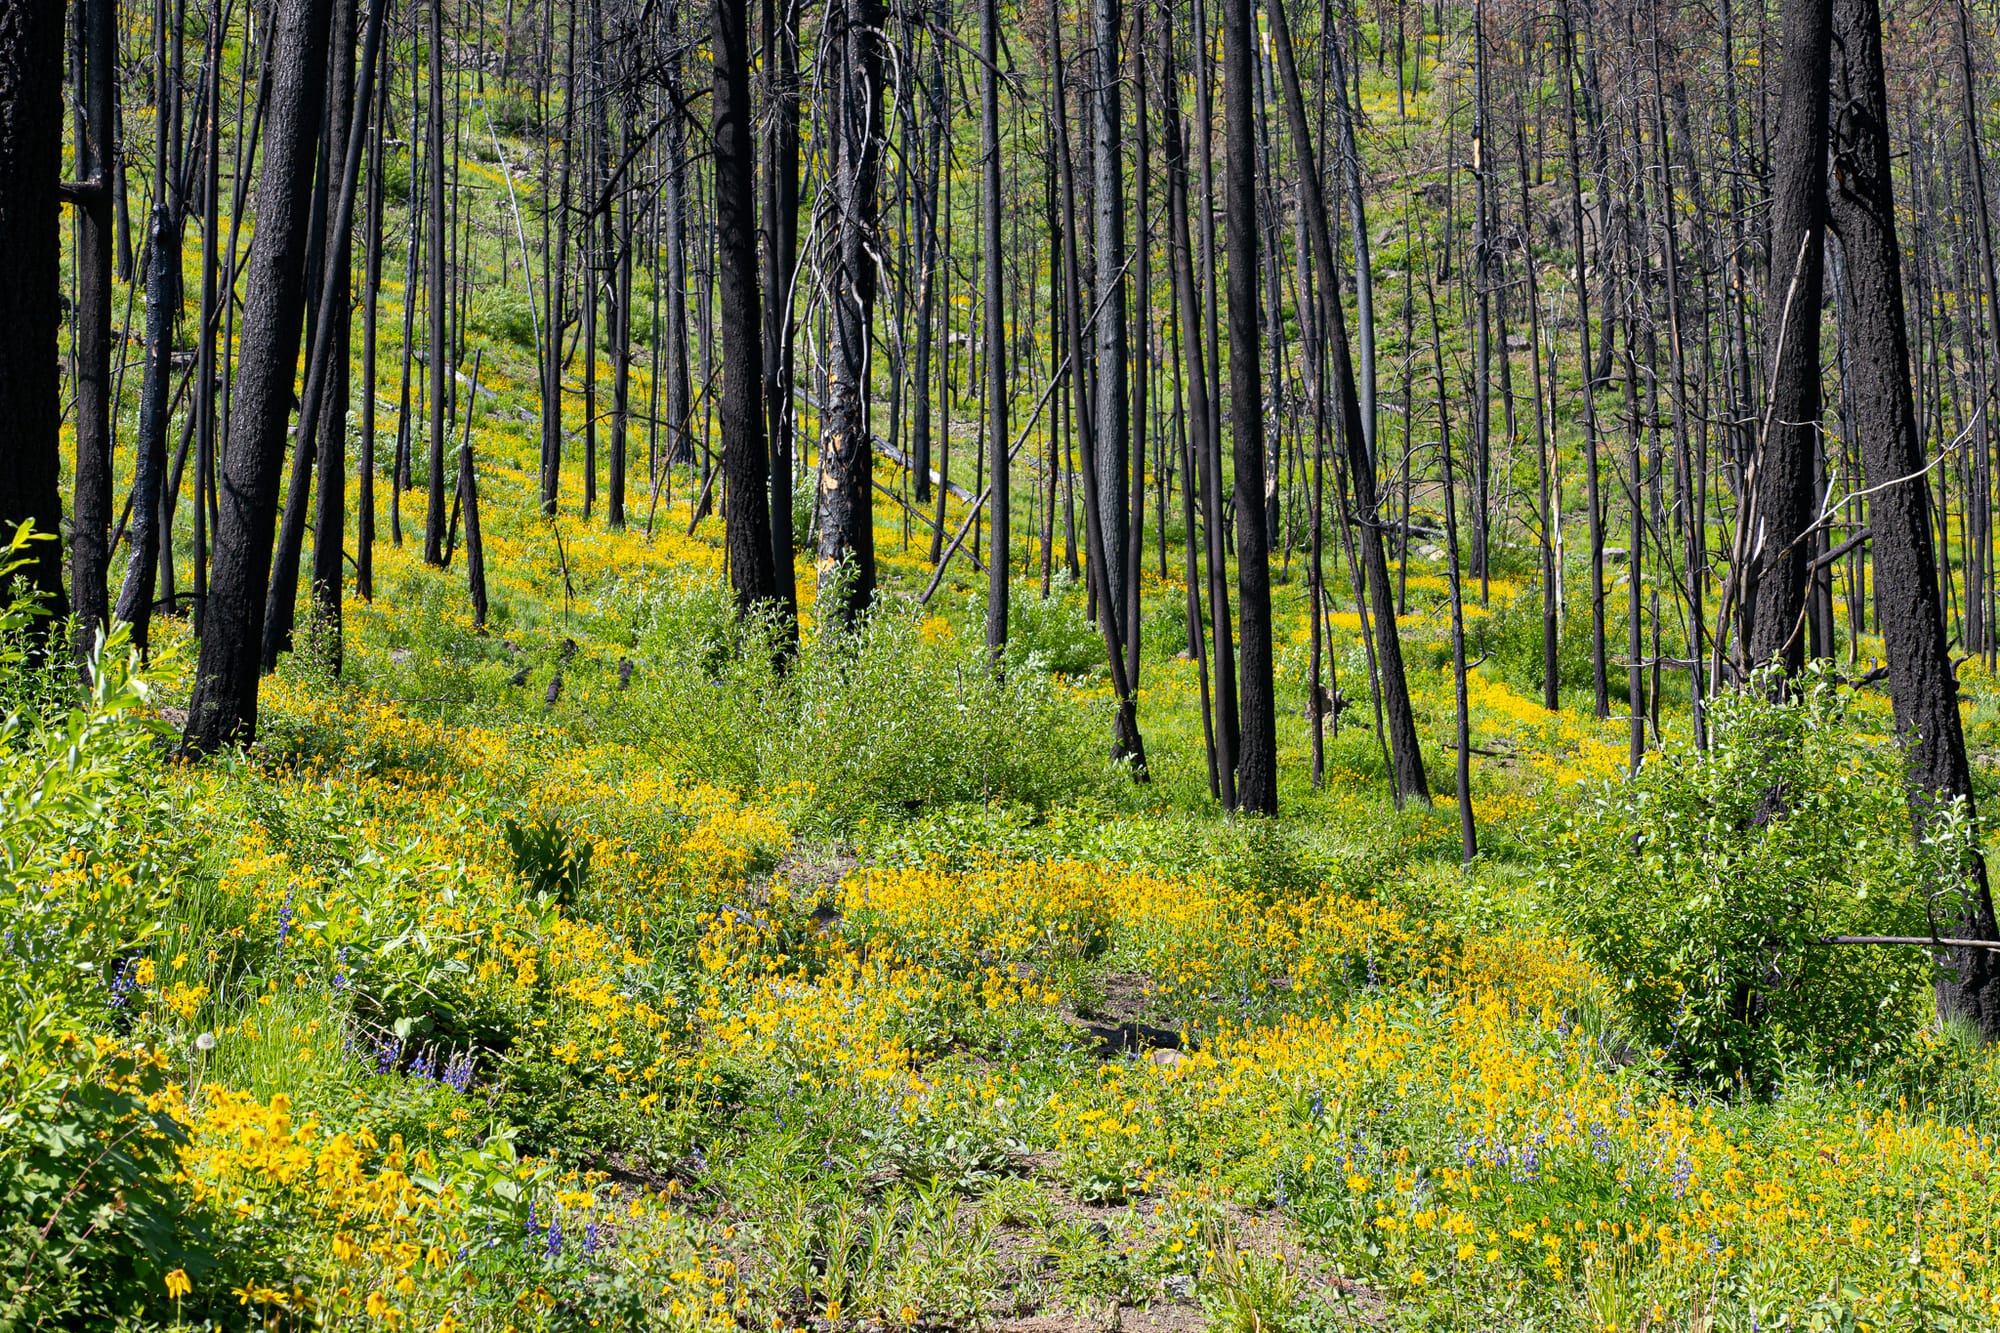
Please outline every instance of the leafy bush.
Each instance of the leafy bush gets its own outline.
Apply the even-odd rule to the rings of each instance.
[[[1543,676],[1543,608],[1538,572],[1535,580],[1510,597],[1493,599],[1491,616],[1468,625],[1470,655],[1484,654],[1488,657],[1487,673],[1501,677],[1525,695],[1539,699]],[[1592,633],[1588,584],[1579,571],[1572,571],[1562,619],[1558,626],[1558,686],[1565,691],[1589,691],[1593,682]]]
[[[638,652],[653,664],[645,679],[661,698],[645,715],[666,722],[655,741],[677,772],[738,791],[771,793],[800,807],[793,826],[807,831],[847,832],[869,811],[910,813],[960,802],[1010,802],[1038,809],[1106,788],[1114,774],[1108,765],[1078,764],[1076,755],[1102,749],[1109,723],[1041,671],[1015,670],[994,676],[978,643],[928,632],[907,603],[886,598],[849,630],[822,626],[782,661],[771,622],[734,616],[726,591],[709,581],[680,574],[640,591],[633,614]]]
[[[1085,614],[1081,585],[1064,574],[1056,578],[1049,597],[1043,598],[1034,592],[1010,598],[1008,658],[1017,670],[1032,665],[1046,672],[1075,676],[1104,670],[1105,664],[1103,639]],[[975,623],[984,622],[984,597],[973,599]],[[1184,620],[1179,634],[1185,638]]]
[[[1607,782],[1567,815],[1549,840],[1547,888],[1594,963],[1613,980],[1639,1037],[1664,1049],[1682,1070],[1708,1080],[1767,1090],[1788,1059],[1822,1069],[1855,1067],[1895,1053],[1925,1016],[1930,965],[1920,950],[1827,946],[1833,935],[1921,935],[1934,898],[1956,892],[1964,828],[1955,823],[1921,847],[1913,846],[1893,750],[1859,744],[1843,726],[1844,705],[1829,674],[1812,670],[1776,702],[1767,696],[1768,678],[1714,700],[1712,748],[1670,746],[1647,762],[1635,780]]]
[[[78,1034],[57,995],[27,995],[10,986],[2,1000],[9,1021],[0,1030],[0,1217],[0,1328],[38,1327],[53,1323],[101,1327],[145,1303],[140,1293],[156,1290],[169,1268],[205,1270],[206,1261],[189,1256],[174,1188],[181,1131],[156,1101],[166,1082],[164,1059]]]
[[[486,108],[492,119],[493,128],[499,135],[510,138],[523,138],[541,131],[542,127],[539,109],[532,98],[512,93],[498,93],[486,99]]]
[[[35,597],[21,592],[0,611],[0,697],[10,708],[0,726],[0,1020],[0,1328],[47,1325],[104,1326],[135,1308],[135,1292],[154,1290],[170,1267],[203,1268],[182,1233],[174,1189],[179,1132],[157,1099],[166,1082],[164,1057],[129,1039],[131,993],[152,978],[141,946],[157,930],[168,889],[186,854],[151,775],[155,727],[140,715],[148,697],[121,627],[111,632],[91,664],[88,690],[57,686],[49,658],[30,645],[40,611]]]
[[[520,292],[505,288],[487,287],[474,292],[471,303],[470,322],[475,330],[497,340],[508,342],[524,349],[533,349],[535,334],[535,314],[527,296]]]

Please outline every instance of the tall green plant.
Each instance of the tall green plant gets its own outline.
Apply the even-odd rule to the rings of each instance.
[[[1913,847],[1893,751],[1861,740],[1847,722],[1847,704],[1829,671],[1814,667],[1776,697],[1766,678],[1714,700],[1712,748],[1668,744],[1631,780],[1614,780],[1585,795],[1548,838],[1545,889],[1595,964],[1613,980],[1635,1033],[1684,1071],[1708,1081],[1767,1091],[1788,1061],[1824,1068],[1859,1066],[1893,1051],[1928,1014],[1930,964],[1921,949],[1827,944],[1834,935],[1925,935],[1934,906],[1958,891],[1964,821],[1947,819],[1927,843]]]

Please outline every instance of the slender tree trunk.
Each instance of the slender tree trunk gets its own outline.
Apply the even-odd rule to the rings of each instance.
[[[563,339],[568,323],[566,304],[576,102],[575,57],[576,4],[570,5],[565,29],[563,147],[555,204],[553,247],[544,239],[544,308],[547,313],[546,344],[541,356],[542,402],[540,473],[540,502],[543,515],[552,519],[557,511],[563,455]],[[677,189],[680,169],[678,111],[670,107],[666,131],[669,158],[665,200],[668,211],[670,263],[683,248],[671,232],[680,213]],[[676,436],[684,430],[686,402],[683,394],[678,416],[673,395],[672,356],[670,351],[668,417],[677,423]],[[670,53],[666,74],[669,100],[677,103],[673,57]],[[672,315],[682,302],[670,304],[670,348],[673,342]]]
[[[226,40],[224,0],[212,0],[209,16],[209,77],[205,102],[200,327],[196,371],[197,383],[193,406],[196,421],[195,500],[192,517],[193,571],[193,627],[199,636],[205,623],[208,563],[208,519],[217,430],[216,401],[218,318],[222,296],[218,289],[220,209],[221,72]]]
[[[915,473],[915,497],[920,503],[931,500],[932,427],[931,422],[931,381],[935,298],[940,279],[938,250],[940,179],[942,173],[944,128],[948,114],[941,41],[934,40],[929,87],[923,100],[929,141],[922,155],[917,193],[917,327],[915,333],[915,396],[912,425],[912,469]],[[931,557],[934,566],[942,556],[942,522],[934,524]],[[936,20],[942,30],[944,17],[941,5]]]
[[[716,227],[720,275],[723,376],[721,408],[725,538],[732,590],[741,610],[776,597],[764,427],[763,330],[759,307],[756,224],[754,206],[756,162],[749,88],[748,0],[714,0],[712,109],[716,154]]]
[[[1876,588],[1884,610],[1881,627],[1887,647],[1896,730],[1904,745],[1910,805],[1917,836],[1923,837],[1952,802],[1962,800],[1969,820],[1974,800],[1932,544],[1921,441],[1908,379],[1908,343],[1891,174],[1891,148],[1877,0],[1833,0],[1833,178],[1828,200],[1830,221],[1841,242],[1844,323],[1851,352],[1843,392],[1850,404],[1868,480]],[[1937,986],[1939,1013],[1972,1022],[1988,1041],[2000,1036],[2000,971],[1990,950],[1951,950]],[[1966,889],[1948,930],[1955,938],[1999,939],[1984,863],[1975,844],[1968,846]]]
[[[1540,529],[1538,545],[1540,555],[1544,708],[1555,712],[1560,706],[1560,631],[1558,539],[1560,530],[1559,485],[1552,473],[1552,422],[1544,410],[1538,270],[1531,244],[1533,221],[1525,142],[1525,115],[1517,121],[1515,138],[1517,181],[1521,210],[1523,264],[1528,322],[1529,360],[1533,393]]]
[[[481,356],[480,349],[475,350],[468,395],[468,409],[458,457],[458,499],[465,517],[468,590],[473,613],[473,633],[484,633],[487,624],[489,608],[474,452],[472,444],[472,413],[476,404]]]
[[[179,294],[180,236],[172,202],[163,196],[152,208],[146,251],[146,363],[141,385],[139,427],[135,443],[136,465],[131,497],[130,553],[114,616],[130,625],[135,647],[147,649],[161,541],[160,517],[167,464],[167,432],[169,428],[171,360]]]
[[[323,397],[319,417],[310,595],[321,656],[338,675],[343,656],[342,602],[346,526],[347,417],[350,400],[352,206],[347,217],[331,216],[325,243],[327,273],[321,317],[327,323]],[[347,154],[367,142],[372,86],[364,84],[357,97],[354,67],[358,0],[336,0],[326,142],[332,156],[328,165],[347,166]],[[350,195],[353,188],[343,175],[332,187]],[[372,45],[365,59],[375,59]],[[378,8],[388,0],[371,0]],[[363,386],[371,399],[373,386]]]
[[[690,464],[694,458],[691,430],[692,409],[687,318],[688,284],[687,257],[687,172],[677,69],[670,55],[667,76],[667,125],[664,132],[667,159],[662,200],[666,224],[667,281],[666,329],[667,357],[665,381],[669,441],[668,463]]]
[[[764,0],[763,13],[766,70],[772,83],[765,171],[765,289],[763,294],[766,433],[769,453],[769,514],[775,596],[779,599],[788,644],[797,639],[797,595],[793,556],[793,483],[795,415],[792,409],[794,350],[792,281],[797,257],[799,190],[798,10],[792,0],[784,0],[783,18],[773,0]]]
[[[1358,378],[1361,418],[1371,469],[1379,456],[1377,449],[1378,417],[1376,402],[1377,383],[1374,291],[1361,159],[1355,128],[1355,110],[1349,99],[1338,45],[1329,33],[1325,38],[1335,64],[1336,86],[1333,91],[1340,141],[1341,162],[1354,254],[1357,336],[1359,357]],[[1360,53],[1358,49],[1351,52],[1358,90]]]
[[[1118,56],[1121,21],[1119,0],[1092,0],[1093,32],[1092,66],[1093,230],[1095,277],[1091,310],[1095,311],[1095,449],[1093,461],[1106,547],[1112,562],[1100,584],[1107,609],[1120,620],[1120,640],[1129,640],[1131,626],[1124,623],[1127,579],[1126,558],[1128,516],[1126,503],[1129,438],[1129,400],[1125,284],[1125,165],[1122,159],[1121,71]]]
[[[1359,521],[1362,562],[1367,586],[1397,803],[1410,799],[1428,803],[1430,793],[1409,693],[1381,529],[1374,469],[1368,453],[1366,431],[1349,348],[1327,211],[1282,0],[1271,0],[1272,35],[1289,121],[1302,158],[1301,183],[1306,199],[1307,229],[1321,278],[1319,291],[1342,447],[1354,488]]]
[[[68,612],[62,574],[58,336],[61,322],[60,209],[62,126],[63,11],[60,5],[23,3],[0,7],[0,254],[8,257],[0,267],[0,418],[7,426],[0,438],[0,544],[12,540],[19,525],[29,523],[46,538],[24,553],[29,562],[21,574],[42,599],[43,625]]]
[[[77,390],[76,460],[72,506],[71,603],[76,620],[76,654],[80,662],[88,660],[100,632],[107,627],[109,548],[112,507],[113,424],[110,353],[113,286],[113,123],[116,98],[115,0],[80,0],[77,7],[83,67],[76,76],[83,93],[75,119],[76,166],[81,192],[77,237],[77,310],[74,334]]]
[[[429,257],[428,416],[428,486],[424,562],[441,567],[444,562],[444,540],[447,517],[444,466],[451,412],[452,339],[450,332],[450,252],[446,239],[445,113],[442,59],[444,40],[441,0],[430,0],[428,38],[428,99],[427,136],[428,178],[427,219]]]
[[[1750,665],[1779,662],[1790,675],[1804,662],[1802,625],[1811,546],[1802,538],[1815,513],[1814,459],[1821,414],[1820,346],[1831,7],[1827,0],[1785,0],[1780,126],[1773,156],[1769,279],[1765,305],[1771,390],[1762,445],[1755,464],[1755,506],[1750,531],[1753,586],[1745,590],[1750,619],[1747,648]]]
[[[154,147],[155,179],[146,250],[146,331],[133,488],[129,500],[131,517],[129,557],[114,616],[130,625],[134,646],[146,651],[162,545],[161,521],[166,481],[173,345],[180,301],[181,240],[173,104],[180,77],[178,40],[168,36],[170,10],[165,0],[155,0],[153,16],[155,84]]]
[[[1464,627],[1462,571],[1460,567],[1455,475],[1452,458],[1450,416],[1445,397],[1445,376],[1435,292],[1426,262],[1426,280],[1429,297],[1432,348],[1438,397],[1441,469],[1446,526],[1445,537],[1450,615],[1450,631],[1454,687],[1455,771],[1463,864],[1470,865],[1477,855],[1476,827],[1470,800],[1470,747],[1469,708]]]
[[[1588,269],[1586,259],[1580,135],[1575,70],[1575,39],[1567,3],[1563,4],[1564,80],[1572,231],[1583,392],[1584,451],[1591,600],[1593,695],[1596,717],[1609,717],[1609,709],[1604,562],[1603,506],[1600,494],[1598,431],[1595,404],[1595,384],[1602,376],[1593,363]],[[1609,273],[1601,276],[1608,287]],[[1600,254],[1603,235],[1600,222]]]
[[[868,422],[871,323],[875,291],[876,197],[882,98],[879,0],[832,0],[825,14],[824,48],[835,56],[827,118],[834,165],[832,216],[826,259],[831,310],[831,363],[820,458],[818,569],[821,601],[833,623],[848,623],[873,603],[877,580],[872,519],[873,455]]]
[[[998,70],[998,0],[981,0],[982,221],[987,433],[991,474],[988,508],[993,536],[988,556],[988,591],[985,620],[985,643],[997,669],[1008,639],[1011,513],[1005,317],[1002,256]],[[1115,6],[1117,0],[1099,0],[1099,4]]]
[[[1199,592],[1196,583],[1196,532],[1194,491],[1200,485],[1208,550],[1208,593],[1215,634],[1217,722],[1208,727],[1213,789],[1228,810],[1236,807],[1235,751],[1237,718],[1226,567],[1216,556],[1220,546],[1220,487],[1208,396],[1209,381],[1203,358],[1203,318],[1198,294],[1188,219],[1188,173],[1179,104],[1179,72],[1173,59],[1171,9],[1162,7],[1162,131],[1168,190],[1169,251],[1181,329],[1187,404],[1188,455],[1183,486],[1190,606],[1190,637],[1199,655],[1202,639]]]
[[[1237,764],[1239,806],[1254,813],[1277,813],[1277,767],[1268,549],[1264,520],[1264,424],[1259,342],[1258,255],[1253,68],[1256,34],[1250,0],[1221,0],[1223,15],[1227,274],[1232,440],[1237,535],[1242,729]]]
[[[256,199],[257,237],[248,265],[248,290],[243,317],[243,344],[251,350],[240,370],[223,465],[208,627],[203,635],[184,741],[187,750],[199,753],[254,740],[263,616],[278,495],[305,302],[304,276],[315,157],[323,108],[331,0],[277,0],[272,19],[272,93]]]
[[[1063,200],[1064,330],[1068,344],[1070,389],[1082,458],[1080,473],[1084,497],[1086,571],[1092,592],[1101,597],[1109,554],[1102,523],[1094,459],[1094,429],[1085,374],[1087,326],[1082,310],[1075,172],[1068,134],[1060,24],[1051,23],[1051,65],[1056,113],[1057,154]],[[1107,610],[1097,617],[1117,706],[1110,755],[1114,762],[1128,763],[1135,782],[1148,780],[1148,765],[1136,718],[1136,699],[1129,685],[1117,616]]]
[[[309,308],[306,383],[308,399],[302,402],[295,438],[290,484],[277,537],[262,632],[262,669],[271,672],[291,645],[309,491],[316,454],[338,449],[342,466],[331,481],[321,467],[318,547],[331,532],[332,547],[324,553],[331,570],[325,597],[334,607],[324,629],[329,636],[330,660],[337,674],[341,658],[338,607],[344,520],[344,464],[349,268],[353,198],[365,135],[365,121],[351,115],[354,0],[334,0],[333,35],[322,177],[318,193],[332,198],[318,224],[324,228],[317,302]],[[380,17],[371,13],[369,61],[379,42]],[[364,95],[372,89],[372,65],[364,77]],[[329,503],[340,506],[331,518],[325,511]]]
[[[369,196],[365,229],[363,345],[361,451],[356,470],[357,489],[356,592],[364,600],[373,600],[373,554],[376,520],[376,372],[384,197],[383,168],[385,125],[389,108],[388,83],[386,77],[370,133]],[[524,268],[523,280],[530,280]]]

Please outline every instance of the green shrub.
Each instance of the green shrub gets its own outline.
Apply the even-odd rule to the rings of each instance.
[[[535,336],[535,315],[529,299],[524,293],[508,288],[488,287],[475,290],[471,302],[470,321],[473,329],[494,339],[510,343],[522,349],[533,349]]]
[[[697,576],[677,573],[625,594],[632,600],[636,645],[658,705],[643,710],[655,744],[676,772],[743,792],[763,792],[794,805],[796,825],[806,832],[846,833],[869,811],[912,813],[962,802],[1008,802],[1037,809],[1106,789],[1115,775],[1108,764],[1077,763],[1078,753],[1102,752],[1109,719],[1041,671],[1014,669],[995,676],[977,639],[927,635],[911,603],[885,597],[850,629],[821,626],[781,663],[772,622],[735,616],[726,589]]]
[[[1821,1069],[1850,1069],[1896,1053],[1926,1015],[1930,963],[1920,950],[1826,945],[1829,935],[1923,935],[1936,898],[1957,892],[1960,824],[1921,847],[1914,846],[1893,750],[1859,743],[1844,724],[1844,705],[1829,674],[1815,669],[1793,683],[1782,701],[1767,698],[1768,677],[1713,701],[1711,749],[1672,745],[1648,760],[1635,780],[1607,782],[1566,814],[1549,840],[1546,890],[1595,963],[1612,980],[1635,1032],[1686,1072],[1713,1082],[1767,1091],[1787,1061]]]
[[[1009,601],[1008,659],[1015,670],[1032,669],[1072,676],[1104,671],[1106,664],[1103,638],[1085,614],[1084,594],[1080,585],[1065,574],[1057,576],[1047,599],[1022,587]],[[973,599],[973,624],[984,624],[984,597]],[[1179,634],[1185,638],[1184,620]]]
[[[11,709],[0,723],[0,1020],[0,1327],[106,1327],[133,1312],[171,1267],[203,1270],[202,1247],[184,1234],[175,1194],[179,1130],[160,1107],[167,1074],[155,1053],[130,1038],[132,992],[146,980],[142,946],[157,932],[170,886],[189,861],[186,843],[162,801],[150,751],[157,731],[140,713],[148,700],[122,627],[113,630],[92,661],[87,690],[55,688],[38,652],[22,650],[38,618],[35,598],[22,594],[0,609],[0,696]]]
[[[1487,673],[1498,676],[1529,697],[1539,698],[1543,679],[1543,606],[1538,571],[1512,597],[1492,601],[1492,614],[1483,621],[1468,624],[1469,656],[1487,655]],[[1593,684],[1592,630],[1588,581],[1581,570],[1572,570],[1558,633],[1558,686],[1565,691],[1589,691]],[[1623,675],[1614,675],[1614,688],[1618,688]]]
[[[25,993],[10,985],[0,1000],[7,1021],[0,1025],[0,1328],[105,1327],[142,1307],[172,1267],[204,1272],[208,1262],[184,1234],[180,1207],[174,1195],[181,1131],[169,1115],[148,1105],[166,1084],[165,1070],[146,1052],[123,1051],[78,1033],[59,996]]]
[[[506,138],[523,138],[541,132],[541,118],[539,109],[532,97],[504,92],[486,98],[486,108],[491,117],[494,131]]]

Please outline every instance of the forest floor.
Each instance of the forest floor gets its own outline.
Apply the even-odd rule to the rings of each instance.
[[[379,550],[376,601],[348,600],[338,675],[316,626],[265,686],[259,745],[241,758],[131,773],[114,798],[108,844],[79,815],[75,863],[158,906],[160,928],[131,941],[111,982],[119,1039],[161,1053],[153,1101],[178,1124],[178,1238],[147,1275],[146,1317],[435,1328],[720,1327],[1094,1329],[1982,1327],[2000,1314],[1990,1138],[2000,1074],[1933,1024],[1849,1075],[1800,1067],[1765,1096],[1717,1093],[1647,1044],[1566,926],[1565,886],[1550,869],[1569,815],[1621,771],[1624,725],[1589,717],[1587,683],[1549,714],[1519,674],[1538,649],[1534,595],[1496,577],[1471,688],[1480,860],[1461,869],[1453,802],[1397,812],[1387,798],[1352,612],[1336,612],[1332,657],[1356,702],[1311,787],[1298,581],[1279,586],[1284,814],[1271,820],[1228,818],[1209,800],[1178,586],[1149,574],[1140,712],[1154,779],[1143,787],[1104,760],[1109,697],[1076,588],[1016,587],[1017,654],[998,683],[979,667],[977,595],[953,584],[927,608],[896,591],[857,635],[815,630],[804,558],[805,644],[784,675],[728,610],[713,519],[689,537],[683,481],[652,532],[531,513],[527,429],[479,424],[493,623],[472,633],[460,567],[425,568],[414,536]],[[1452,709],[1438,576],[1414,564],[1405,630],[1433,782],[1445,779]],[[179,637],[154,656],[149,708],[167,716],[185,695],[193,649]],[[1879,747],[1887,700],[1860,691],[1843,734]],[[890,588],[915,586],[925,566],[883,526]],[[1973,733],[1991,739],[1994,695],[1968,667]],[[193,1290],[166,1305],[168,1264]]]

